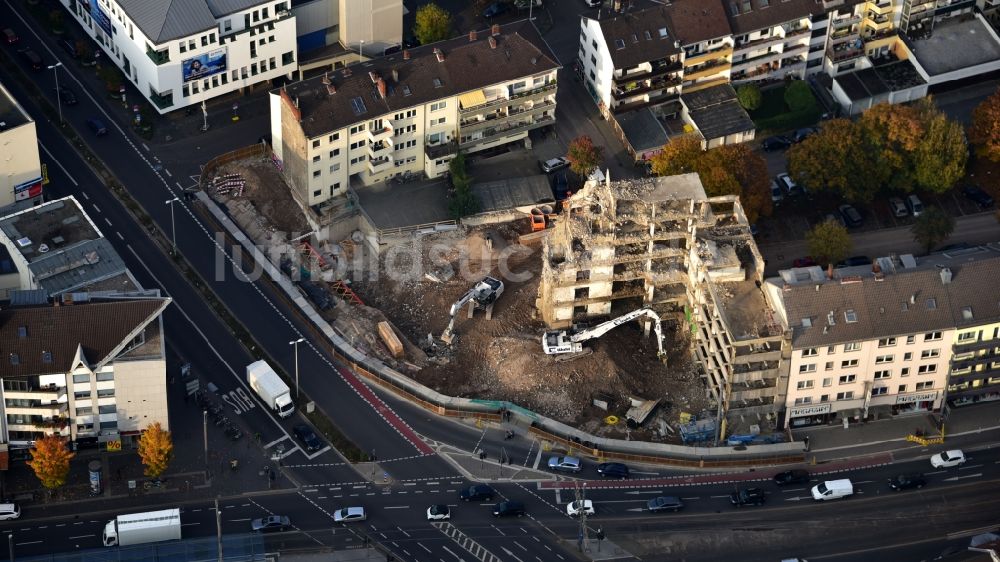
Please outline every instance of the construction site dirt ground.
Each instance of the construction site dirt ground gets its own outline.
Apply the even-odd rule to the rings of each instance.
[[[539,248],[519,245],[518,237],[529,229],[525,221],[399,239],[383,249],[380,256],[361,255],[364,247],[349,240],[313,246],[326,265],[288,242],[308,227],[281,176],[268,161],[246,160],[225,165],[216,175],[239,174],[244,189],[208,189],[212,198],[224,205],[237,224],[270,256],[296,257],[309,273],[302,278],[293,277],[298,284],[322,288],[332,299],[333,306],[321,310],[322,316],[356,347],[443,394],[512,402],[595,435],[679,443],[674,431],[682,413],[700,414],[712,408],[689,351],[689,332],[665,324],[666,365],[659,357],[653,336],[644,336],[639,323],[628,323],[585,345],[594,353],[562,363],[542,352],[541,338],[545,328],[535,307],[542,265]],[[469,319],[465,307],[456,314],[454,343],[448,348],[438,339],[448,324],[450,306],[486,274],[504,280],[505,290],[494,306],[491,320],[480,310]],[[659,408],[640,429],[626,430],[624,421],[630,398],[661,401]],[[342,284],[322,277],[341,258],[365,265]],[[394,357],[378,335],[380,321],[389,321],[405,349],[401,357]],[[610,402],[607,411],[592,405],[596,397]],[[604,422],[610,414],[621,420],[614,426]]]

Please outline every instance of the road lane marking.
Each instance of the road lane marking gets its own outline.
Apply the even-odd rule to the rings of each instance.
[[[664,492],[661,490],[639,490],[635,491],[624,492],[627,495],[651,494],[661,494]]]
[[[73,184],[75,187],[79,187],[78,183],[75,179],[66,169],[58,159],[47,149],[42,142],[38,141],[38,143],[46,153],[56,164]],[[84,197],[89,200],[89,196],[85,195],[87,194],[82,192],[81,193]]]
[[[453,556],[458,560],[464,562],[462,558],[457,554],[449,549],[448,548],[447,546],[442,546],[442,549],[447,552]]]
[[[528,551],[528,549],[515,540],[516,541],[512,541],[513,543],[514,544],[526,552]]]
[[[972,468],[982,467],[984,465],[980,464],[975,464],[977,465],[964,465],[960,467],[959,466],[959,470],[971,469]]]
[[[181,527],[200,525],[200,522],[194,522],[192,523],[182,523]],[[247,520],[249,520],[248,518]]]
[[[406,505],[407,506],[384,506],[383,509],[409,509],[410,506]]]
[[[288,435],[279,438],[265,445],[264,444],[264,449],[268,449],[287,439],[290,439]]]
[[[682,500],[696,500],[700,499],[700,497],[683,497]]]
[[[104,217],[105,222],[107,223],[109,227],[112,227],[113,225],[110,220],[106,217]]]
[[[96,212],[101,213],[101,210],[97,204],[96,203],[91,205],[93,206],[93,207]]]
[[[89,201],[90,197],[88,196],[86,192],[81,192],[81,194],[85,199]]]
[[[94,534],[87,534],[89,535],[84,535],[74,536],[68,537],[69,540],[73,540],[77,539],[93,537],[97,535]]]
[[[432,551],[421,543],[417,542],[416,544],[425,550],[426,552],[431,553],[432,553]],[[39,542],[41,542],[40,540]]]
[[[124,241],[124,238],[120,232],[116,231],[115,233],[120,239]]]
[[[492,525],[491,523],[491,527],[492,527],[502,536],[507,536],[502,530],[495,525]]]
[[[437,481],[433,481],[429,482],[425,482],[425,484],[430,486],[431,485],[439,485],[439,482]]]
[[[15,543],[15,545],[20,546],[26,545],[39,544],[43,542],[44,541],[38,540],[40,541],[21,542]]]
[[[401,527],[397,525],[397,529],[402,533],[409,538],[412,536]]]
[[[244,522],[252,520],[249,518],[242,518],[240,519],[231,519],[227,521],[236,522]]]
[[[65,523],[59,523],[61,524],[56,524],[55,527],[62,527],[66,525]]]

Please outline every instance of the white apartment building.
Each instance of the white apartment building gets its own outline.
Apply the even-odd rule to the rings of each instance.
[[[0,341],[4,342],[4,356],[0,364],[1,422],[0,437],[13,448],[25,448],[42,435],[55,433],[75,442],[100,443],[133,439],[151,423],[157,422],[168,429],[165,361],[162,314],[171,299],[150,295],[102,297],[85,293],[67,294],[50,302],[42,291],[17,292],[0,310]]]
[[[41,199],[43,181],[41,171],[35,122],[27,112],[20,106],[7,89],[0,83],[0,209],[11,209],[15,206],[30,206]]]
[[[844,420],[852,421],[941,410],[949,391],[949,372],[953,365],[953,348],[961,332],[965,341],[986,342],[975,350],[989,351],[992,337],[970,327],[999,319],[993,287],[1000,262],[997,251],[985,248],[964,256],[934,255],[918,260],[909,255],[876,259],[875,265],[837,269],[831,280],[820,266],[782,271],[780,278],[769,279],[765,285],[781,320],[791,332],[791,354],[784,424],[793,427]],[[975,384],[979,393],[988,392],[1000,379],[984,370],[997,363],[996,356],[978,355],[975,378],[985,381]]]
[[[61,0],[62,4],[101,48],[101,62],[112,61],[161,114],[192,105],[228,93],[264,83],[281,76],[291,77],[297,66],[296,23],[289,6],[291,0],[169,0]]]
[[[314,50],[336,45],[342,47],[339,51],[335,49],[326,54],[338,54],[347,55],[349,51],[364,52],[365,56],[381,56],[387,48],[401,45],[403,38],[403,18],[405,10],[402,0],[305,0],[293,2],[292,10],[296,21],[299,51],[304,57]]]
[[[271,129],[274,155],[296,198],[304,205],[320,205],[345,193],[350,184],[371,185],[405,172],[422,173],[435,178],[448,169],[448,164],[457,152],[473,153],[511,143],[524,142],[531,130],[555,124],[557,59],[530,22],[522,21],[431,45],[423,46],[294,83],[270,93]]]

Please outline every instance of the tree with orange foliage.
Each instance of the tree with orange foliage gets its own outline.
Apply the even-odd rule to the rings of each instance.
[[[968,133],[969,140],[974,147],[978,155],[991,161],[1000,163],[1000,88],[995,93],[981,103],[974,109]]]
[[[154,422],[145,429],[139,441],[138,453],[145,467],[144,474],[149,477],[158,478],[165,472],[173,457],[173,446],[170,432],[163,429],[159,422]]]
[[[569,144],[567,152],[567,158],[570,163],[570,168],[576,175],[585,180],[601,163],[602,157],[602,149],[594,144],[592,140],[589,136],[585,135],[572,140]]]
[[[31,451],[31,459],[27,463],[45,488],[51,491],[64,485],[67,479],[71,459],[75,457],[75,453],[71,452],[66,446],[65,440],[57,435],[47,435],[37,440]]]

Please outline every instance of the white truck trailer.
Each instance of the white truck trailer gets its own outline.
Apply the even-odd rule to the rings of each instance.
[[[179,508],[139,513],[118,516],[107,523],[103,533],[103,542],[106,547],[119,546],[126,546],[181,539],[181,524]]]
[[[282,418],[286,418],[292,415],[295,409],[294,402],[290,396],[290,389],[265,360],[259,360],[247,366],[246,371],[247,382],[257,395],[276,413]]]

